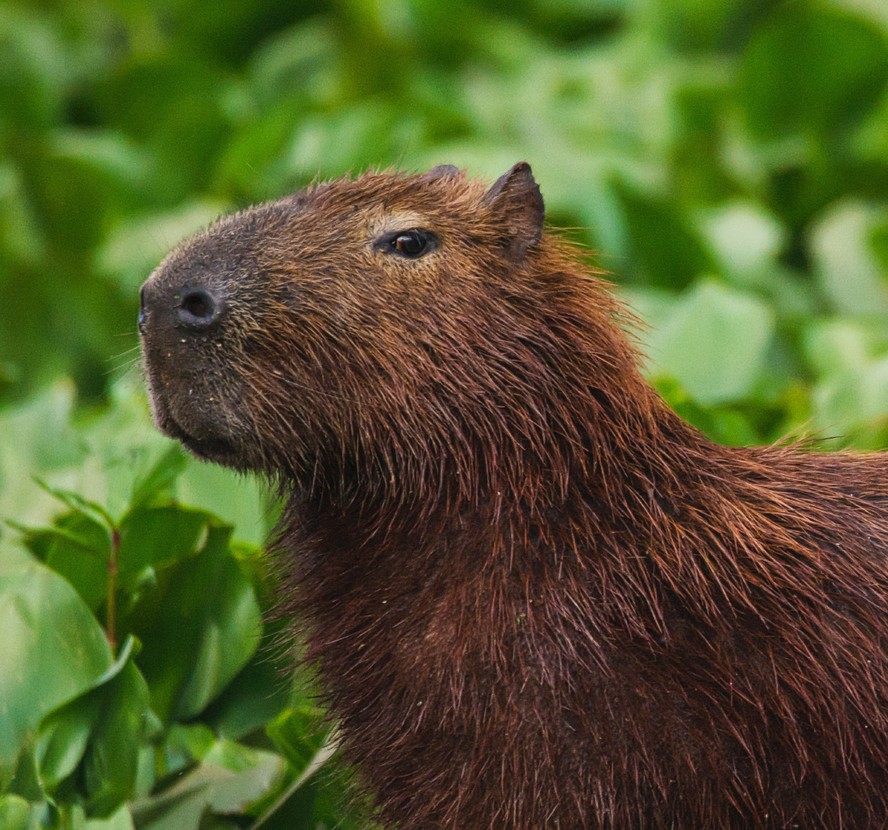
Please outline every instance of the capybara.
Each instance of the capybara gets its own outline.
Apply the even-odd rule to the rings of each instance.
[[[809,446],[723,447],[713,443],[675,414],[640,375],[628,312],[570,244],[544,230],[544,203],[529,166],[519,162],[490,187],[447,165],[423,174],[373,173],[331,181],[220,220],[171,252],[143,287],[140,327],[155,422],[199,457],[269,477],[288,497],[274,548],[282,572],[281,607],[305,629],[305,658],[316,666],[341,730],[343,752],[374,799],[380,823],[400,830],[609,829],[620,830],[885,829],[888,823],[888,455],[814,452]]]

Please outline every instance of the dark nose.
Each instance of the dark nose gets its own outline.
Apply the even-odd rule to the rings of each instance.
[[[224,309],[224,302],[220,295],[202,285],[187,287],[171,292],[162,289],[150,279],[140,290],[140,309],[138,319],[139,330],[144,336],[149,328],[158,324],[162,326],[171,324],[176,328],[198,332],[210,329],[219,321]]]
[[[206,330],[218,322],[223,308],[221,299],[205,287],[199,286],[186,289],[177,296],[176,317],[180,326],[192,330]]]

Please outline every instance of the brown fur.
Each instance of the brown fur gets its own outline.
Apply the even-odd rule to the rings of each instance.
[[[525,828],[874,830],[888,825],[888,456],[808,453],[794,447],[728,448],[714,445],[670,410],[640,376],[619,303],[569,246],[541,232],[542,202],[527,165],[518,165],[490,189],[445,167],[422,176],[377,173],[336,181],[224,220],[174,251],[146,285],[145,354],[157,423],[202,456],[279,479],[289,495],[277,550],[287,576],[285,610],[308,625],[308,658],[320,669],[332,711],[340,718],[346,757],[358,766],[384,821],[403,830]],[[225,315],[213,332],[182,332],[166,319],[178,290],[202,284],[225,297]],[[438,233],[439,248],[413,261],[373,247],[382,232],[417,226]]]

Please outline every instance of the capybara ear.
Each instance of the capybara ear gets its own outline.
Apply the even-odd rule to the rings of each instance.
[[[494,183],[484,196],[484,202],[489,206],[494,217],[502,223],[503,242],[509,256],[514,262],[524,258],[529,248],[538,243],[541,237],[545,212],[543,198],[528,163],[523,161],[517,163]]]

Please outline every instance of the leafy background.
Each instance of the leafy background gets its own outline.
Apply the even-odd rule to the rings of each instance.
[[[585,245],[650,327],[643,332],[650,378],[682,413],[719,441],[743,444],[809,432],[860,448],[884,447],[888,431],[888,9],[883,0],[391,0],[187,3],[183,0],[31,0],[0,3],[0,514],[7,522],[0,536],[0,828],[362,828],[307,678],[281,672],[287,662],[262,614],[271,604],[270,576],[259,547],[274,519],[274,506],[256,483],[189,460],[152,430],[140,379],[135,325],[138,286],[170,246],[223,211],[286,193],[309,181],[377,165],[419,169],[449,161],[492,179],[522,157],[531,162],[546,197],[549,219]]]

